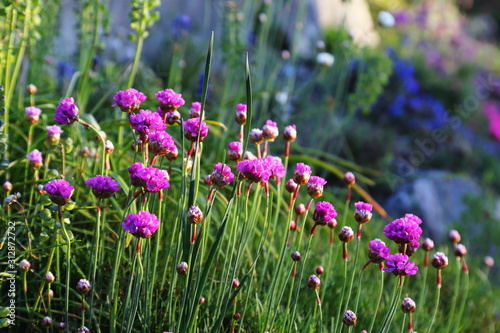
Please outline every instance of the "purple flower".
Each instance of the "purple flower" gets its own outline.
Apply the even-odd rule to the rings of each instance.
[[[229,147],[228,153],[229,159],[232,161],[238,162],[241,161],[243,153],[243,150],[242,143],[238,141],[236,141],[228,144],[228,149]]]
[[[204,139],[208,134],[209,125],[208,127],[205,122],[201,121],[200,118],[192,118],[184,122],[183,125],[185,132],[185,137],[189,140],[193,142],[195,142],[196,141],[198,136],[198,132],[200,132],[200,142],[204,140]]]
[[[165,155],[170,152],[172,152],[176,150],[175,142],[171,136],[167,133],[163,131],[154,132],[149,134],[149,150],[155,154],[160,156]]]
[[[267,182],[272,175],[272,163],[270,163],[268,159],[264,158],[249,160],[243,160],[236,165],[237,170],[238,170],[249,180],[256,183],[263,182]]]
[[[371,209],[372,211],[373,206],[370,204],[362,202],[358,202],[356,203],[355,204],[356,210],[354,216],[356,221],[359,223],[363,224],[368,222],[371,220],[372,216]]]
[[[30,166],[34,169],[38,169],[42,167],[43,163],[43,159],[42,154],[39,150],[35,149],[32,151],[27,155],[26,156],[29,161]]]
[[[321,177],[317,176],[311,176],[307,185],[307,191],[309,195],[313,198],[317,198],[322,196],[323,192],[323,188],[327,181]]]
[[[124,112],[131,113],[139,110],[140,104],[148,98],[142,93],[133,88],[130,88],[124,91],[118,91],[114,97],[115,104],[111,106],[117,106]]]
[[[163,131],[167,128],[161,117],[158,113],[147,110],[139,110],[139,114],[131,114],[129,119],[131,124],[132,128],[143,135],[147,135],[150,133],[157,131]]]
[[[155,215],[150,213],[146,211],[140,211],[136,214],[132,213],[127,216],[122,223],[122,227],[133,235],[140,238],[149,238],[155,233],[159,226],[160,221]]]
[[[319,278],[315,275],[311,275],[308,279],[308,287],[311,289],[320,289],[321,285],[321,282]]]
[[[399,244],[409,244],[416,249],[420,245],[418,241],[422,233],[422,229],[418,225],[422,222],[417,216],[410,214],[406,214],[405,217],[400,218],[395,220],[387,225],[384,229],[384,233],[386,237],[390,239]]]
[[[382,240],[378,239],[375,239],[371,241],[370,240],[369,245],[368,256],[372,263],[379,263],[386,259],[387,259],[390,254],[390,250]]]
[[[265,157],[266,158],[270,166],[271,170],[271,177],[269,177],[273,179],[278,183],[280,183],[281,178],[283,178],[286,174],[283,163],[282,164],[281,158],[269,155]]]
[[[296,168],[294,172],[294,176],[293,178],[295,182],[299,185],[304,185],[308,183],[312,172],[311,167],[303,163],[297,163]]]
[[[408,257],[409,256],[397,253],[396,254],[388,256],[386,266],[387,264],[387,268],[382,269],[386,272],[391,273],[395,275],[405,276],[406,275],[415,275],[418,270],[418,268],[415,263],[408,260]]]
[[[131,181],[133,186],[141,187],[145,190],[149,192],[158,192],[162,189],[170,188],[169,177],[168,173],[164,170],[159,169],[152,167],[145,167],[140,163],[134,163],[128,170],[130,175]]]
[[[247,120],[247,105],[243,104],[237,104],[236,109],[236,113],[235,120],[238,124],[243,125],[245,125]]]
[[[60,127],[56,125],[51,125],[53,126],[46,126],[47,134],[50,136],[52,136],[63,133],[64,132]]]
[[[325,225],[330,221],[334,219],[337,215],[337,214],[334,207],[331,203],[324,201],[316,203],[315,211],[313,215],[313,221],[317,224],[321,225]]]
[[[52,201],[56,204],[60,206],[64,205],[69,202],[74,188],[69,182],[63,179],[59,179],[57,180],[53,180],[44,186],[44,189],[47,193]]]
[[[268,119],[262,129],[263,139],[267,140],[272,142],[279,134],[279,130],[276,123]]]
[[[41,109],[38,108],[33,106],[30,106],[25,108],[26,116],[26,120],[27,120],[29,124],[33,125],[38,123],[40,114],[42,113]]]
[[[119,183],[112,178],[108,176],[97,175],[85,181],[85,184],[91,188],[93,194],[98,198],[108,198],[112,196],[114,192],[119,191]]]
[[[192,106],[189,111],[189,118],[196,118],[201,116],[201,103],[199,102],[194,102],[191,104]]]
[[[175,110],[179,107],[185,104],[185,102],[181,94],[175,93],[174,90],[170,89],[166,89],[156,93],[155,96],[158,100],[160,104],[161,109],[165,112],[170,112]]]
[[[228,166],[219,162],[220,163],[218,163],[214,165],[212,174],[210,175],[210,179],[213,184],[214,185],[220,188],[222,188],[226,186],[230,183],[234,181],[235,178],[233,173],[231,172],[231,168]]]
[[[74,101],[73,97],[68,97],[70,98],[62,99],[60,103],[56,108],[54,115],[54,121],[60,125],[69,124],[73,124],[78,118],[79,114],[79,110]]]

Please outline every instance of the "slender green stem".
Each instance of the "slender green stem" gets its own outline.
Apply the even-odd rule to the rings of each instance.
[[[71,258],[71,242],[68,234],[66,229],[64,221],[62,219],[62,208],[63,207],[59,206],[59,219],[66,242],[67,242],[66,247],[66,280],[65,285],[66,283],[65,290],[65,316],[66,328],[66,332],[69,333],[69,302],[70,282],[71,264],[70,266]]]
[[[337,323],[336,327],[335,332],[341,332],[342,327],[341,325],[342,321],[341,312],[343,308],[343,304],[345,293],[347,282],[347,260],[344,260],[343,284],[339,305],[337,315]]]
[[[432,330],[433,325],[435,321],[439,306],[440,297],[441,289],[441,284],[438,284],[437,286],[436,293],[436,297],[434,309],[431,321],[428,329],[427,330],[428,333],[434,332]],[[438,269],[437,271],[439,275],[440,274],[440,270]]]
[[[378,309],[379,309],[384,290],[384,278],[385,276],[383,271],[381,269],[380,271],[380,278],[381,276],[380,283],[379,294],[376,306],[375,307],[375,311],[374,309],[372,320],[368,332],[373,332],[373,328],[376,320],[377,318]]]
[[[459,313],[454,331],[454,333],[458,333],[459,332],[461,328],[461,324],[463,320],[463,317],[465,306],[467,302],[468,295],[469,289],[469,272],[468,270],[464,272],[464,280],[463,295],[462,304],[461,302]]]
[[[456,265],[455,280],[452,299],[449,313],[448,314],[448,323],[447,327],[453,327],[453,323],[454,323],[461,318],[455,318],[455,313],[457,300],[459,292],[460,281],[461,273],[461,258],[457,256],[455,262]]]

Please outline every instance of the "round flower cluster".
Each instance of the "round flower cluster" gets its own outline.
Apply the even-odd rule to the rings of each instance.
[[[382,269],[386,272],[391,273],[395,275],[403,276],[408,275],[415,275],[418,269],[414,262],[409,261],[408,257],[409,256],[397,253],[396,254],[387,256],[387,268]]]
[[[159,131],[163,131],[167,128],[161,117],[158,113],[147,110],[139,110],[139,114],[132,114],[129,119],[130,121],[131,127],[142,135],[146,136],[150,133]]]
[[[184,136],[189,140],[193,142],[197,141],[198,135],[199,132],[200,134],[200,142],[204,140],[204,139],[208,134],[208,132],[209,126],[205,125],[207,124],[199,118],[191,118],[184,122],[183,121],[183,125],[185,132]]]
[[[56,108],[54,115],[54,121],[61,125],[68,124],[72,124],[78,120],[79,114],[79,110],[74,101],[73,97],[68,97],[70,98],[62,99],[60,103]]]
[[[62,206],[69,202],[74,189],[74,187],[67,181],[63,179],[59,179],[57,180],[53,180],[44,186],[44,189],[47,193],[52,201],[57,205]]]
[[[124,91],[118,91],[114,97],[115,104],[111,106],[117,106],[124,112],[131,113],[139,110],[140,104],[148,98],[142,93],[133,88],[131,88]]]
[[[132,213],[127,216],[122,223],[122,227],[133,235],[140,238],[150,238],[155,231],[159,228],[160,221],[155,215],[150,213],[146,211],[140,211],[136,214]]]
[[[313,219],[316,224],[321,225],[325,225],[330,221],[334,219],[337,215],[337,211],[336,213],[334,206],[331,203],[324,201],[317,203],[315,209],[313,216]]]
[[[232,182],[233,182],[235,178],[233,173],[231,172],[231,168],[228,166],[220,162],[214,165],[212,174],[210,174],[210,179],[211,183],[217,187],[222,188],[228,185]]]
[[[395,220],[387,225],[384,229],[384,233],[386,237],[392,240],[398,244],[410,244],[415,250],[420,245],[418,241],[422,233],[422,230],[419,225],[423,222],[416,216],[411,214],[407,214],[403,217]]]
[[[133,164],[128,170],[130,175],[131,181],[133,186],[142,187],[145,191],[152,192],[158,192],[162,189],[170,188],[169,177],[167,172],[163,170],[152,167],[144,167],[142,163],[138,162]]]
[[[112,196],[115,192],[119,191],[119,183],[112,178],[108,176],[96,175],[96,176],[88,179],[84,183],[91,188],[93,194],[98,198],[108,198]]]

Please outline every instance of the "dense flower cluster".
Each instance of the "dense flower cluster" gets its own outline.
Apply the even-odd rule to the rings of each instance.
[[[174,141],[171,135],[163,131],[154,132],[149,134],[148,139],[149,137],[149,150],[155,154],[160,156],[165,155],[176,150],[177,149]]]
[[[146,211],[140,211],[136,214],[132,213],[127,216],[122,223],[122,227],[133,235],[140,238],[149,238],[155,233],[159,226],[160,221],[155,215],[150,213]]]
[[[273,142],[279,134],[279,130],[276,123],[268,119],[262,129],[262,134],[264,139]]]
[[[386,246],[385,242],[384,242],[379,239],[375,239],[369,242],[368,258],[372,261],[370,262],[379,263],[383,261],[389,257],[390,253],[390,249]]]
[[[119,183],[112,178],[108,176],[96,175],[96,176],[88,179],[84,183],[91,188],[93,194],[98,198],[108,198],[112,196],[115,192],[119,191]]]
[[[40,116],[42,112],[41,109],[38,108],[33,106],[30,106],[25,108],[26,118],[29,124],[33,125],[38,123],[39,119],[39,115]]]
[[[56,179],[58,180],[53,180],[48,183],[44,186],[44,189],[47,193],[52,201],[56,204],[62,206],[69,202],[74,189],[74,187],[67,181],[63,179]]]
[[[267,158],[261,158],[259,159],[247,160],[243,160],[236,165],[237,170],[238,170],[249,180],[256,183],[263,182],[268,182],[273,173],[272,166],[273,168],[273,163]]]
[[[317,198],[322,196],[323,192],[324,184],[325,186],[327,182],[324,178],[317,176],[311,176],[307,185],[307,191],[309,195],[313,198]]]
[[[408,257],[409,256],[397,253],[393,255],[389,255],[386,262],[387,268],[382,269],[386,272],[391,273],[395,275],[403,276],[408,275],[415,275],[418,269],[414,262],[409,261]]]
[[[230,160],[237,162],[241,161],[243,153],[243,147],[241,142],[237,141],[228,144],[228,155]]]
[[[362,224],[366,223],[370,221],[372,217],[372,213],[371,213],[373,206],[370,204],[362,202],[358,202],[356,203],[355,204],[356,210],[354,215],[355,219],[357,222]]]
[[[161,117],[158,113],[147,110],[139,110],[139,114],[131,114],[129,119],[132,128],[138,132],[143,135],[147,135],[150,133],[157,131],[163,131],[167,128]]]
[[[152,192],[158,192],[162,189],[170,188],[169,177],[168,173],[164,170],[159,169],[152,167],[145,167],[142,163],[138,162],[133,164],[128,170],[130,175],[131,181],[133,186],[142,187],[145,191]]]
[[[148,98],[142,93],[133,88],[130,88],[124,91],[118,91],[114,97],[115,104],[111,106],[117,106],[124,112],[131,113],[139,110],[140,104]]]
[[[210,180],[214,186],[221,188],[222,188],[233,182],[235,178],[233,173],[231,172],[231,168],[228,166],[220,162],[214,165],[212,174],[210,176]]]
[[[30,167],[34,169],[38,169],[42,167],[43,163],[43,159],[42,154],[39,150],[35,149],[32,151],[27,155],[26,156],[29,161]]]
[[[313,219],[316,224],[321,225],[325,225],[330,221],[334,219],[337,215],[337,211],[336,213],[334,206],[331,203],[324,201],[317,203],[315,209],[313,216]]]
[[[384,229],[384,233],[386,237],[390,239],[399,244],[410,244],[414,248],[418,248],[420,244],[418,241],[422,233],[422,230],[419,225],[423,222],[416,216],[411,214],[407,214],[403,217],[395,220],[387,225]]]
[[[197,140],[198,134],[199,132],[200,134],[200,142],[204,140],[204,139],[208,134],[208,132],[209,126],[205,125],[207,124],[199,118],[192,118],[182,123],[185,131],[185,137],[189,140],[194,142]]]
[[[183,98],[182,99],[182,94],[175,93],[175,91],[171,89],[166,89],[156,93],[155,96],[158,100],[160,104],[160,108],[165,112],[170,112],[185,104],[185,102]]]
[[[68,97],[70,98],[62,99],[60,103],[56,108],[54,115],[54,121],[61,125],[68,124],[72,124],[78,120],[79,114],[79,110],[74,101],[73,97]]]

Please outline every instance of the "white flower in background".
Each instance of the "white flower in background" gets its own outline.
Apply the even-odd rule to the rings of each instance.
[[[331,54],[326,52],[322,52],[317,54],[316,61],[321,65],[323,65],[327,67],[331,67],[334,63],[334,56]]]
[[[288,100],[288,92],[286,91],[278,91],[275,96],[275,100],[282,106],[286,104]]]
[[[393,27],[395,24],[395,19],[393,15],[390,12],[386,11],[380,11],[378,15],[378,19],[380,24],[384,27]]]

